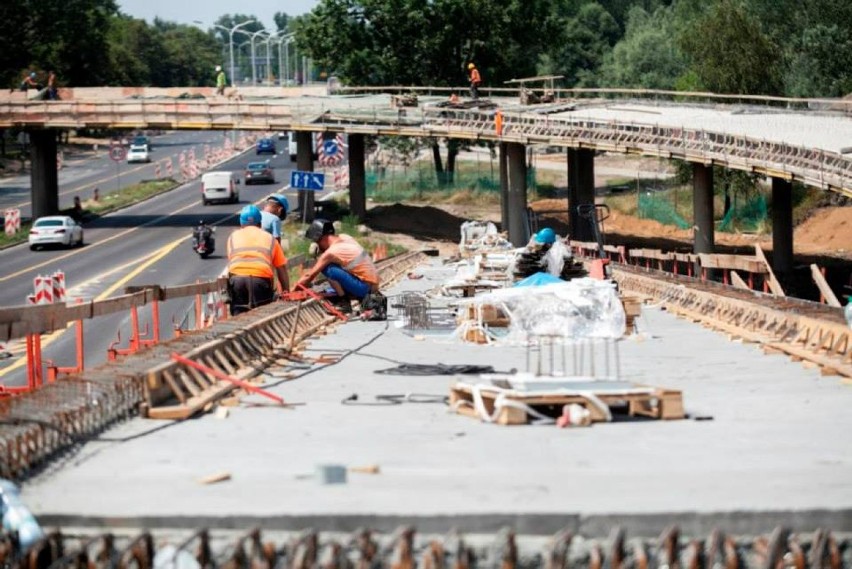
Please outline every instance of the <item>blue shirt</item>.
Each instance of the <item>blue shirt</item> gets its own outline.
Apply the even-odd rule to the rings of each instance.
[[[275,215],[266,211],[261,211],[261,228],[271,234],[277,239],[281,237],[281,222],[278,216]]]

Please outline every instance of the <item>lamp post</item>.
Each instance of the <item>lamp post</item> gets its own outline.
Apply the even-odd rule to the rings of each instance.
[[[289,47],[288,49],[289,44],[293,42],[294,38],[291,36],[286,38],[284,43],[285,55],[285,71],[286,79],[289,86],[290,74],[290,68]]]
[[[265,34],[267,33],[266,30],[259,30],[259,31],[249,34],[251,38],[251,55],[252,77],[252,84],[254,87],[257,83],[256,62],[255,58],[256,54],[255,44],[255,40],[258,35]]]
[[[266,45],[266,53],[267,67],[266,72],[267,78],[271,77],[271,45],[272,39],[278,36],[283,32],[280,30],[275,32],[268,35],[265,41]],[[280,75],[280,69],[279,72]]]
[[[248,34],[250,33],[243,30],[238,29],[242,27],[257,21],[253,19],[239,23],[231,28],[228,28],[219,24],[213,24],[213,27],[222,29],[229,32],[230,72],[230,77],[231,85],[233,86],[235,78],[235,71],[234,48],[233,39],[234,33],[238,32]],[[203,24],[203,23],[195,19],[194,23]]]
[[[282,60],[282,43],[284,44],[285,54],[287,50],[287,46],[292,39],[294,34],[290,33],[280,37],[277,42],[278,46],[279,68],[279,78],[281,87],[286,86],[285,77],[289,74],[288,69],[284,67],[284,63]],[[289,61],[287,61],[287,67],[289,67]]]
[[[252,42],[248,39],[243,42],[237,45],[236,48],[238,55],[237,60],[238,66],[241,70],[244,66],[243,55],[243,47],[248,45]]]

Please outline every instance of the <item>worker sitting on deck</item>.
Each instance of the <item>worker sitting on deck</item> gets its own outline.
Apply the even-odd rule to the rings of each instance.
[[[261,212],[255,205],[247,205],[241,210],[240,217],[241,228],[231,234],[227,244],[229,287],[231,303],[231,314],[236,315],[273,301],[273,286],[281,296],[289,290],[289,278],[287,270],[287,261],[277,239],[261,229]]]
[[[305,238],[317,244],[319,251],[319,256],[313,267],[301,277],[297,285],[308,286],[320,273],[324,275],[336,294],[336,300],[343,309],[351,308],[351,298],[359,301],[363,316],[378,320],[386,319],[386,299],[379,290],[380,279],[377,269],[370,256],[354,238],[345,234],[336,235],[333,222],[323,219],[315,219],[306,231]]]

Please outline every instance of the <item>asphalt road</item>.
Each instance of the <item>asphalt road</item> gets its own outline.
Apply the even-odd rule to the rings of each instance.
[[[174,285],[214,279],[225,267],[224,247],[228,236],[238,225],[236,214],[245,204],[260,201],[273,191],[282,191],[287,184],[292,166],[287,153],[257,157],[253,149],[214,168],[235,171],[242,181],[245,165],[251,161],[270,158],[276,173],[276,184],[240,185],[240,203],[202,206],[200,181],[193,181],[167,193],[85,224],[85,245],[81,248],[32,251],[24,244],[0,252],[0,306],[24,305],[26,295],[32,293],[33,277],[61,270],[65,273],[69,299],[101,299],[121,294],[126,286],[147,284]],[[105,362],[108,348],[121,335],[120,347],[126,347],[130,332],[130,313],[103,317],[84,323],[86,368]],[[43,337],[43,358],[62,366],[73,366],[76,360],[73,328]],[[16,356],[0,361],[0,382],[12,386],[26,383],[23,341],[9,343],[7,350]],[[191,230],[201,219],[217,227],[215,254],[203,260],[191,250]],[[192,308],[192,299],[165,302],[160,308],[161,338],[171,337],[174,323],[179,323]],[[175,133],[167,137],[178,149],[187,139],[203,146],[206,133]],[[140,312],[143,332],[150,319],[150,311],[147,307]],[[296,204],[295,192],[286,190],[292,211]],[[80,164],[81,169],[95,169],[94,165]],[[153,143],[163,152],[156,139]],[[279,152],[285,148],[279,143]]]

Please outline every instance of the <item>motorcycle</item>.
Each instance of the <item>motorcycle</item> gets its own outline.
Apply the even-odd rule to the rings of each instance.
[[[215,239],[214,237],[215,229],[202,224],[193,230],[193,250],[203,259],[209,257],[215,250]]]

